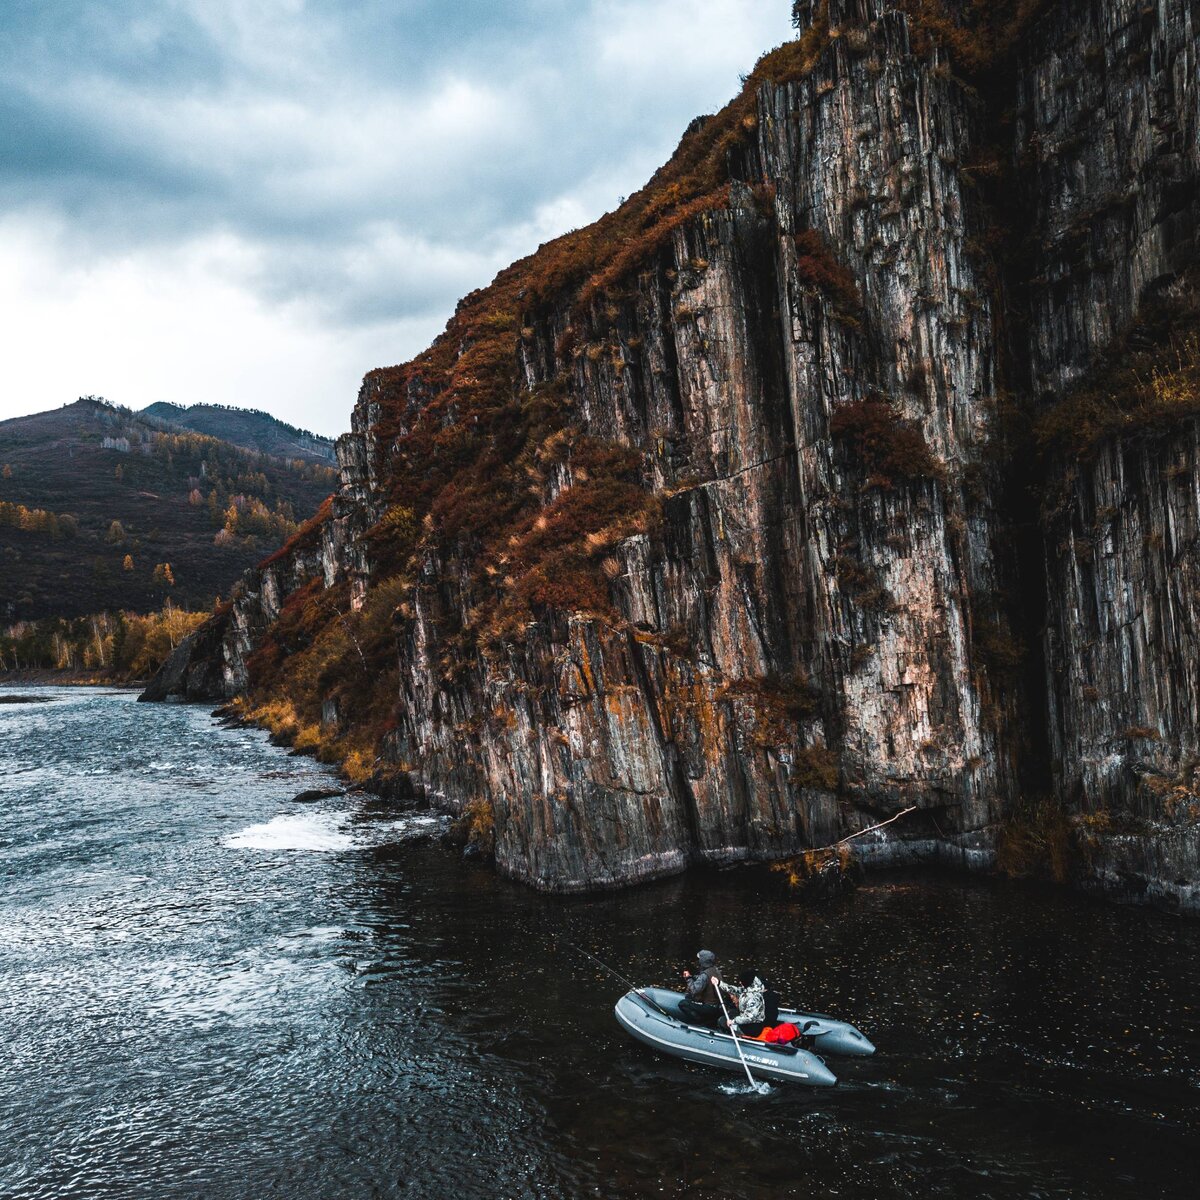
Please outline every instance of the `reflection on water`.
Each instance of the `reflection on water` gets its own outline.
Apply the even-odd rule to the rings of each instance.
[[[0,706],[0,1030],[9,1056],[0,1079],[0,1194],[24,1197],[647,1196],[1190,1196],[1200,1139],[1200,1043],[1194,1030],[1200,981],[1200,928],[1157,915],[980,881],[883,877],[833,908],[799,908],[751,873],[697,876],[610,896],[564,901],[539,896],[459,861],[433,839],[439,822],[347,796],[296,806],[289,797],[327,781],[313,765],[269,746],[257,732],[219,730],[202,709],[136,705],[128,694],[44,691],[55,703]],[[619,1033],[610,1009],[621,987],[560,944],[574,940],[640,981],[667,983],[701,944],[770,975],[787,999],[853,1020],[881,1047],[876,1059],[839,1062],[840,1087],[821,1094],[778,1085],[757,1096],[736,1079],[658,1057]]]

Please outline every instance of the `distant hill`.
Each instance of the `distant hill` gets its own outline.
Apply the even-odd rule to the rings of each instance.
[[[196,404],[186,408],[167,402],[157,402],[143,409],[138,415],[166,422],[173,426],[215,437],[247,449],[283,458],[298,458],[308,461],[335,465],[334,441],[280,421],[266,412],[216,405]]]
[[[0,621],[80,616],[104,610],[124,609],[144,613],[159,608],[169,597],[176,605],[201,607],[227,592],[240,574],[278,546],[335,487],[335,472],[324,463],[268,456],[201,433],[187,431],[92,397],[59,409],[0,422]]]

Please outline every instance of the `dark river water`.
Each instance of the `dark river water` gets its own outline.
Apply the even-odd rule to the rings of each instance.
[[[751,871],[702,875],[596,899],[555,900],[503,881],[429,838],[435,818],[400,815],[354,796],[296,805],[290,797],[327,779],[256,732],[218,729],[203,708],[137,705],[130,694],[41,689],[52,703],[0,706],[0,1189],[4,1197],[636,1197],[1147,1197],[1200,1195],[1200,926],[1068,895],[951,877],[880,876],[833,907],[802,907]],[[842,1083],[823,1093],[780,1084],[756,1096],[730,1076],[660,1058],[619,1032],[611,1008],[623,988],[555,944],[561,934],[644,982],[667,981],[703,945],[735,965],[752,957],[788,1000],[853,1020],[880,1048],[874,1060],[830,1060]]]

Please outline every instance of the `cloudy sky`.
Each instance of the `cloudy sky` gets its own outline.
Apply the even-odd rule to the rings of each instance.
[[[790,36],[788,0],[92,0],[3,0],[0,10],[0,418],[55,407],[90,392],[136,408],[157,400],[228,403],[262,408],[330,435],[343,430],[363,371],[409,358],[442,328],[457,298],[544,240],[595,218],[645,181],[675,146],[688,120],[727,101],[760,53]]]

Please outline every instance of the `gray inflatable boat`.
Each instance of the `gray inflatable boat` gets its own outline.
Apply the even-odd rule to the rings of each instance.
[[[614,1009],[618,1023],[636,1039],[661,1052],[703,1065],[719,1067],[739,1072],[743,1069],[731,1034],[686,1022],[678,1007],[683,993],[657,988],[632,989],[619,999]],[[740,1039],[742,1052],[754,1075],[767,1079],[817,1086],[832,1086],[838,1081],[818,1054],[825,1053],[867,1057],[876,1051],[872,1043],[852,1025],[823,1015],[780,1009],[779,1023],[787,1021],[804,1030],[812,1049]]]

